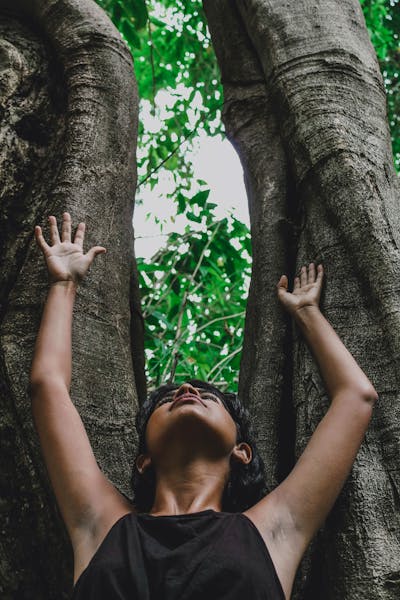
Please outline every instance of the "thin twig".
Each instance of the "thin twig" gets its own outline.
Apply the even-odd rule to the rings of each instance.
[[[183,316],[189,293],[189,286],[194,283],[195,278],[203,260],[205,253],[212,242],[222,222],[218,222],[212,234],[205,245],[201,253],[197,264],[193,272],[190,276],[189,285],[183,296],[181,304],[178,315],[177,329],[173,344],[175,345],[178,341],[181,336],[182,332],[182,324]],[[177,352],[177,348],[174,347],[171,354],[171,359],[174,363],[174,358]],[[164,378],[168,368],[168,361],[164,369],[163,378]],[[171,370],[170,380],[172,382],[175,371]]]
[[[233,318],[243,316],[245,315],[245,311],[242,311],[242,312],[226,316],[225,315],[220,317],[218,317],[206,323],[198,328],[194,333],[194,335],[196,335],[201,331],[210,326],[214,323],[219,321],[222,320]],[[178,341],[177,344],[176,349],[178,350],[182,344],[184,342],[182,341]],[[205,343],[200,340],[199,341],[195,343]]]
[[[199,118],[194,128],[186,135],[182,141],[177,144],[167,157],[163,160],[142,179],[138,184],[136,189],[139,189],[142,184],[144,183],[157,171],[175,154],[184,143],[190,139],[197,130],[200,123],[207,120],[216,110],[233,102],[236,102],[236,100],[232,100],[227,102],[222,102],[215,106],[209,109],[207,114]],[[165,135],[164,133],[161,135]]]
[[[156,110],[155,100],[156,92],[156,80],[155,76],[154,57],[154,47],[152,35],[150,17],[148,17],[147,25],[148,27],[148,32],[150,44],[150,58],[152,74],[152,78],[153,108],[153,116],[155,116]],[[148,2],[149,1],[145,0],[145,3],[147,10],[149,16]]]
[[[214,319],[199,327],[195,332],[196,334],[202,330],[216,322],[221,320],[233,318],[245,315],[245,311],[241,311],[240,313],[230,314],[232,315],[218,317]]]
[[[179,273],[176,273],[167,289],[165,291],[156,302],[153,306],[152,303],[154,296],[150,296],[149,300],[142,312],[144,319],[149,313],[151,308],[153,312],[154,310],[162,301],[169,292],[175,282],[179,276]],[[153,264],[163,257],[164,249],[162,248],[151,259]],[[165,280],[171,273],[172,267],[169,272],[165,271],[165,276],[157,282],[158,284],[158,289],[160,289]],[[188,232],[187,234],[183,234],[181,238],[181,244],[186,242],[184,241],[191,236],[193,232]],[[176,248],[171,259],[174,265],[175,258],[179,251],[179,248]]]
[[[226,356],[218,363],[211,369],[208,376],[210,377],[213,372],[219,367],[234,356],[240,352],[241,352],[242,348],[241,346],[240,348],[238,348],[231,353]]]

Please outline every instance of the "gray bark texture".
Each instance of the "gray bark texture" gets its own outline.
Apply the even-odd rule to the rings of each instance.
[[[63,211],[70,211],[74,229],[81,220],[87,223],[85,251],[95,244],[107,247],[107,254],[96,260],[78,291],[73,326],[73,368],[71,396],[81,414],[100,467],[122,492],[129,495],[129,479],[135,446],[134,421],[138,398],[145,394],[143,367],[143,336],[133,243],[132,221],[136,180],[136,150],[138,99],[131,54],[107,16],[92,0],[0,0],[0,244],[1,276],[0,299],[0,438],[1,442],[0,491],[1,505],[0,596],[4,600],[58,600],[69,597],[72,583],[72,554],[46,474],[32,420],[28,387],[33,349],[48,288],[46,265],[33,237],[34,225],[39,224],[48,235],[47,216],[52,214],[61,219]]]
[[[315,261],[324,263],[325,281],[321,304],[322,311],[374,385],[380,397],[374,416],[350,475],[328,519],[310,547],[299,569],[292,598],[299,600],[394,600],[400,598],[400,287],[400,222],[399,183],[394,171],[383,82],[358,0],[203,0],[224,86],[224,121],[227,134],[238,152],[243,166],[250,210],[254,267],[248,304],[239,393],[251,410],[258,429],[258,441],[266,463],[270,489],[277,485],[289,472],[330,404],[317,365],[299,332],[278,306],[275,286],[282,272],[288,274],[290,282],[303,264]]]

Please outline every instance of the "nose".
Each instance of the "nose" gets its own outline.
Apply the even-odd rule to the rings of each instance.
[[[200,399],[200,393],[189,383],[184,383],[177,389],[174,395],[174,399],[187,393],[198,396]]]

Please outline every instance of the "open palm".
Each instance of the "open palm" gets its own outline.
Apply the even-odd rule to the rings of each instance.
[[[50,282],[63,281],[72,281],[79,283],[86,273],[97,254],[107,252],[104,247],[96,246],[90,249],[87,254],[83,255],[83,245],[85,230],[85,223],[80,223],[77,228],[74,240],[75,241],[71,242],[71,217],[66,211],[63,216],[61,239],[60,238],[56,218],[49,215],[50,235],[52,246],[48,245],[43,236],[40,225],[35,227],[35,238],[44,255],[49,273]]]
[[[288,292],[288,279],[286,275],[282,275],[277,285],[278,298],[286,310],[292,314],[301,309],[307,306],[314,306],[318,307],[322,288],[323,276],[323,266],[319,263],[316,274],[315,263],[310,263],[307,273],[307,266],[302,266],[300,276],[295,278],[293,292]]]

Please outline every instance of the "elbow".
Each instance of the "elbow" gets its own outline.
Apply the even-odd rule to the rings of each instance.
[[[69,387],[65,381],[61,376],[44,374],[37,376],[31,376],[28,386],[27,390],[30,397],[32,399],[43,393],[43,389],[47,389],[47,388],[61,385],[66,387],[69,391]]]
[[[41,398],[43,390],[44,383],[43,380],[37,379],[35,378],[30,380],[27,390],[32,404],[32,409],[34,405],[40,398]]]
[[[373,392],[368,396],[367,401],[372,407],[373,408],[374,408],[377,401],[378,401],[379,397],[376,391],[376,390],[373,389]]]
[[[368,420],[371,418],[374,407],[378,399],[378,395],[373,386],[367,386],[359,387],[361,386],[353,387],[343,389],[333,397],[332,402],[334,404],[344,404],[351,407],[357,414],[364,415]]]
[[[378,394],[371,382],[367,381],[365,382],[361,382],[355,386],[349,386],[348,390],[354,398],[357,398],[367,405],[374,407],[378,399]]]
[[[378,399],[378,395],[376,391],[372,388],[373,389],[367,389],[362,392],[358,397],[362,399],[358,403],[359,406],[360,416],[364,415],[368,423],[371,419],[374,411],[375,405]]]
[[[373,386],[371,386],[362,391],[362,395],[363,399],[373,408],[378,400],[379,397],[378,394]]]
[[[31,370],[29,380],[28,390],[30,394],[34,393],[36,389],[42,385],[44,381],[49,379],[50,375],[51,374],[41,369],[36,368]]]
[[[30,396],[32,398],[37,395],[40,390],[43,386],[45,381],[45,378],[36,376],[31,376],[28,386],[28,393]]]

